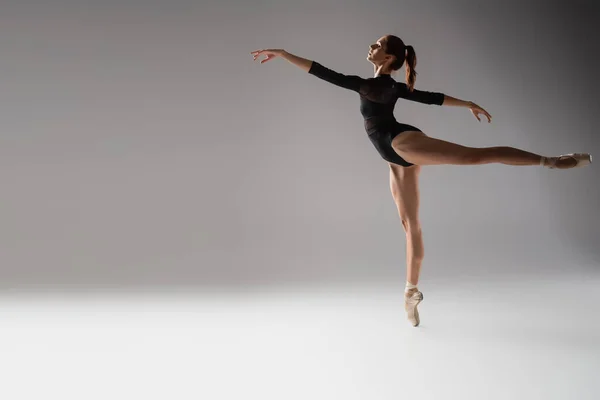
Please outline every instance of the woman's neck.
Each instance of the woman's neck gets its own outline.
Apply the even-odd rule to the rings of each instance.
[[[391,71],[390,71],[386,68],[383,66],[374,66],[374,77],[376,77],[384,75],[391,76]]]

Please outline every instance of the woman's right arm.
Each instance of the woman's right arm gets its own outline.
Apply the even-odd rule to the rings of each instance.
[[[267,49],[253,52],[255,61],[259,54],[265,54],[267,58],[261,61],[261,64],[275,57],[281,57],[305,71],[319,78],[335,85],[341,87],[358,92],[360,89],[364,79],[355,75],[345,75],[327,68],[315,61],[309,60],[292,54],[282,49]]]
[[[306,72],[309,72],[312,65],[313,61],[292,54],[282,49],[264,49],[251,52],[253,55],[255,61],[258,56],[262,54],[267,57],[259,62],[262,64],[274,58],[279,57],[283,58],[302,69]]]
[[[284,50],[282,50],[282,52],[280,56],[285,59],[289,62],[297,66],[306,72],[309,72],[313,63],[313,61],[308,59],[303,58],[290,53]]]

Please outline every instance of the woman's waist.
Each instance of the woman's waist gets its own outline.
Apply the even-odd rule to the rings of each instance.
[[[386,130],[394,127],[398,122],[394,116],[372,116],[364,118],[364,124],[365,130],[369,133],[379,130]]]

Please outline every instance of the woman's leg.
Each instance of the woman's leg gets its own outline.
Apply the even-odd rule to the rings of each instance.
[[[418,179],[421,167],[417,165],[409,167],[403,167],[390,162],[390,183],[391,189],[400,217],[403,226],[406,233],[407,263],[407,283],[405,289],[404,298],[405,302],[404,307],[407,314],[408,321],[415,327],[420,324],[420,318],[417,306],[423,299],[423,295],[417,288],[421,266],[424,256],[424,250],[422,233],[420,223],[418,216],[419,204],[419,194]]]
[[[419,189],[418,180],[421,168],[418,164],[410,167],[404,167],[390,163],[390,186],[393,198],[396,204],[401,221],[406,234],[406,245],[407,281],[416,286],[418,282],[421,266],[424,256],[424,248],[421,227],[419,217]]]
[[[494,163],[500,163],[510,165],[534,165],[539,166],[542,156],[537,154],[511,147],[505,146],[486,147],[482,148],[469,147],[430,137],[420,131],[405,131],[395,137],[392,142],[392,147],[404,160],[417,165],[438,165],[442,164],[465,165],[474,165]],[[566,157],[557,161],[556,168],[570,168],[576,164],[576,159]]]

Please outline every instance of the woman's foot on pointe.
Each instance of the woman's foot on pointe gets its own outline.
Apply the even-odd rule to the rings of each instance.
[[[420,318],[419,313],[417,307],[423,299],[423,294],[416,288],[412,288],[405,291],[405,310],[407,314],[407,318],[411,325],[415,327],[420,324]]]
[[[539,165],[552,169],[567,169],[586,166],[592,163],[592,155],[585,153],[573,153],[569,154],[563,155],[556,157],[542,157]]]

